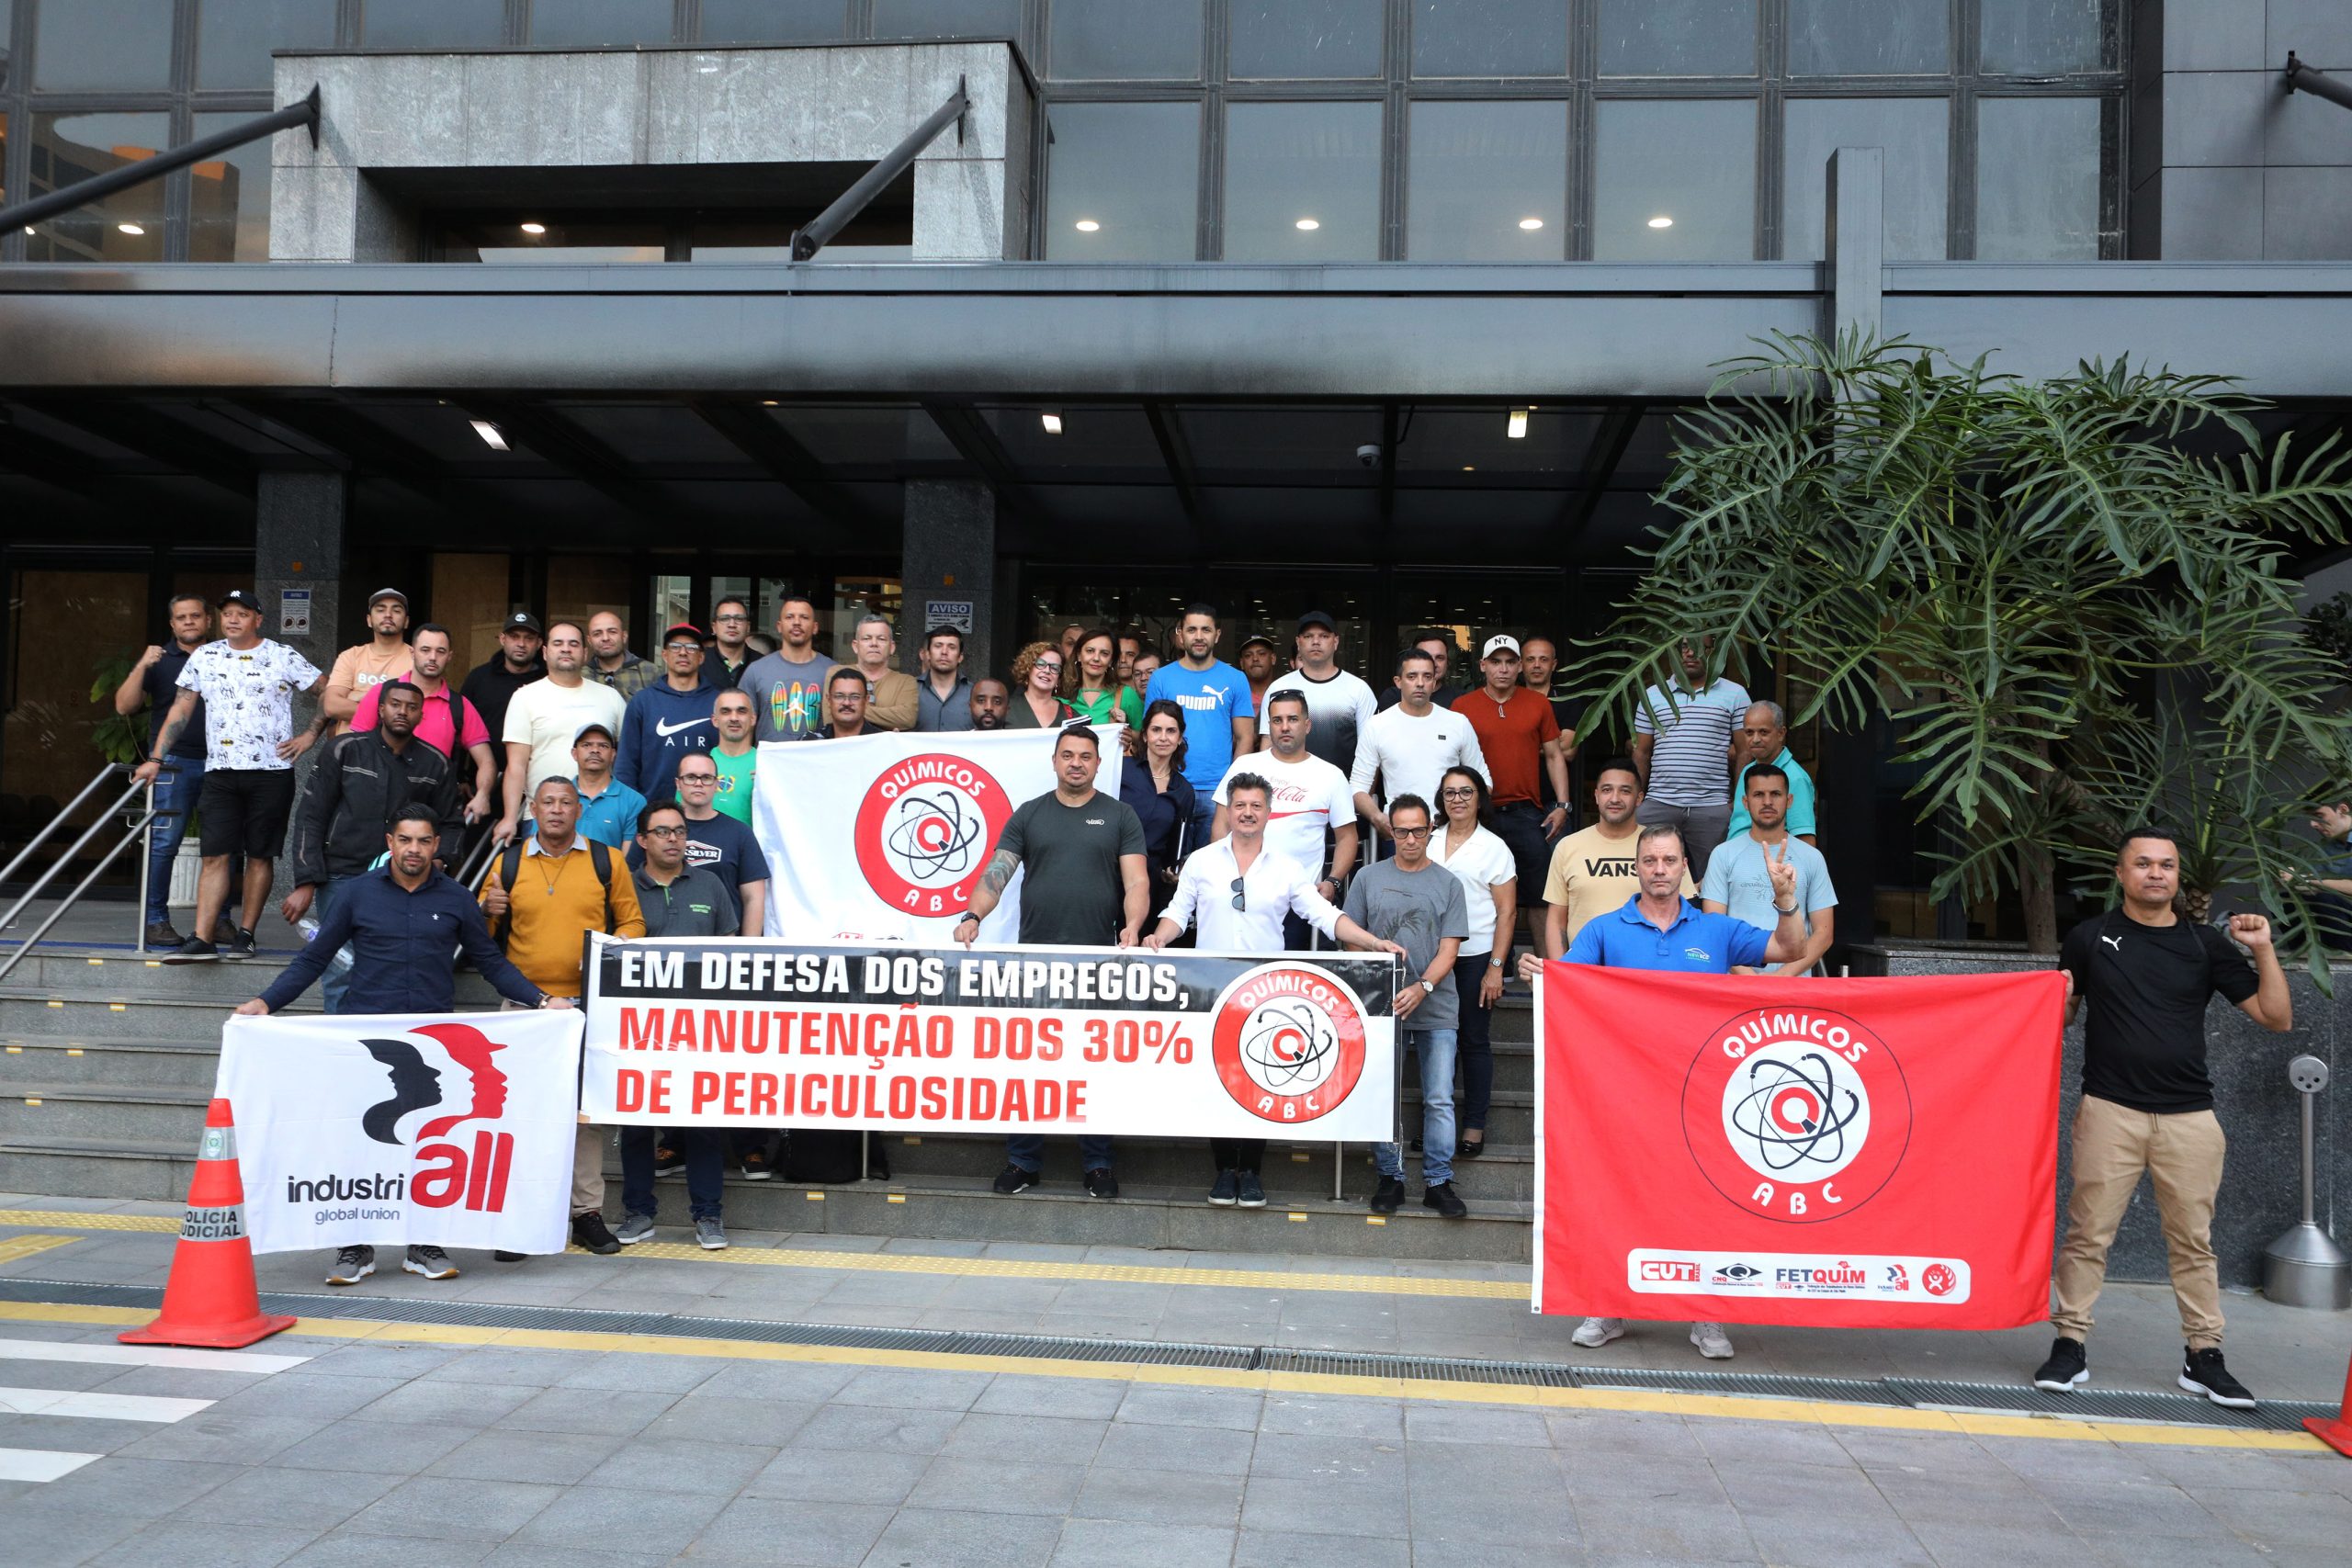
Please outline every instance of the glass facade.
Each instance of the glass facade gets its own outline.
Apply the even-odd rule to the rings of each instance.
[[[1021,46],[1042,95],[1033,254],[1060,260],[1804,259],[1819,255],[1822,165],[1835,145],[1879,145],[1888,154],[1888,250],[1901,258],[2072,259],[2121,254],[2126,44],[2122,0],[0,0],[0,191],[41,189],[34,169],[96,153],[55,145],[64,119],[134,116],[164,131],[107,146],[170,146],[270,107],[270,51],[327,47],[415,50],[1006,37]],[[145,238],[163,260],[244,258],[266,254],[266,161],[232,155],[214,174],[181,173],[144,197],[147,233],[104,243],[86,219],[63,254],[100,261]],[[52,253],[23,236],[5,236],[0,261]]]

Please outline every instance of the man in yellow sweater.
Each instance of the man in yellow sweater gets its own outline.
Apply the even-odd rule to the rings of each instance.
[[[515,967],[548,996],[579,998],[583,993],[583,933],[599,931],[625,938],[641,937],[647,931],[631,875],[616,852],[576,833],[581,806],[576,787],[569,778],[550,777],[540,781],[530,800],[537,832],[522,846],[509,845],[493,865],[480,899],[492,929]],[[593,1253],[614,1254],[620,1247],[602,1217],[605,1128],[583,1123],[577,1129],[571,1229],[574,1242]]]

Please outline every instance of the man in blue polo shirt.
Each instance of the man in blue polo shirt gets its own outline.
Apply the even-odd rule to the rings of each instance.
[[[1662,972],[1725,975],[1734,967],[1788,962],[1804,953],[1808,936],[1797,898],[1797,874],[1783,844],[1765,856],[1777,926],[1769,932],[1726,914],[1706,912],[1682,896],[1687,857],[1681,829],[1668,823],[1643,827],[1636,840],[1636,875],[1641,890],[1615,913],[1593,917],[1579,931],[1561,962]],[[1690,1324],[1690,1341],[1707,1359],[1731,1359],[1734,1350],[1721,1323]],[[1571,1337],[1579,1348],[1598,1348],[1625,1333],[1621,1318],[1586,1317]],[[1532,984],[1539,983],[1544,960],[1531,953],[1521,957],[1518,972]]]

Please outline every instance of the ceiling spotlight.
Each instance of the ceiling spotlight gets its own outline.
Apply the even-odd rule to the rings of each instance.
[[[495,423],[479,418],[469,421],[472,428],[484,443],[496,451],[506,452],[510,450],[509,444]]]
[[[1475,472],[1475,465],[1463,465],[1462,472]]]
[[[545,224],[534,221],[525,221],[518,226],[524,234],[535,236],[542,236],[548,231]]]
[[[1656,230],[1662,230],[1671,228],[1675,220],[1668,215],[1657,215],[1647,220],[1647,227]]]
[[[1063,433],[1063,417],[1057,412],[1048,411],[1041,412],[1041,423],[1046,434],[1057,435]]]
[[[1320,226],[1319,220],[1313,218],[1301,218],[1295,221],[1295,227],[1301,231],[1311,231],[1318,230]]]
[[[1507,437],[1512,439],[1521,439],[1526,436],[1528,425],[1528,410],[1524,408],[1515,408],[1510,411],[1507,426]]]
[[[1098,232],[1101,227],[1100,221],[1091,219],[1079,219],[1074,225],[1078,231],[1087,233]]]
[[[117,225],[119,231],[129,236],[143,236],[145,232],[143,226],[134,222],[124,222]]]
[[[775,407],[779,406],[779,400],[762,400],[762,406],[766,407]]]
[[[1541,217],[1529,216],[1519,220],[1518,226],[1521,231],[1540,231],[1545,224]]]

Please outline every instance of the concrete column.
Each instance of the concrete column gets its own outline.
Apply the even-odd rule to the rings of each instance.
[[[1884,152],[1872,148],[1837,148],[1827,162],[1824,254],[1832,275],[1826,334],[1833,339],[1845,331],[1858,329],[1870,335],[1879,334],[1883,326]]]
[[[901,649],[916,648],[934,617],[932,604],[970,604],[970,630],[966,640],[965,674],[972,677],[997,671],[995,638],[996,508],[994,493],[985,482],[967,480],[910,480],[906,484],[903,520]]]
[[[287,643],[324,672],[344,646],[353,640],[342,612],[345,526],[348,503],[347,481],[342,474],[263,472],[257,479],[254,586],[266,610],[265,636]],[[292,889],[286,874],[289,861],[281,853],[266,923],[260,928],[265,942],[283,946],[285,927],[276,919],[275,903]],[[308,631],[287,630],[287,592],[308,592]],[[293,720],[298,730],[316,717],[316,698],[297,698]],[[297,764],[298,778],[307,779],[316,750]]]

